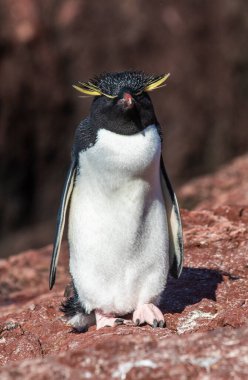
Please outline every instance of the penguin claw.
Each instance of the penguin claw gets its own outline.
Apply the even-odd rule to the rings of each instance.
[[[165,326],[165,322],[162,320],[160,320],[158,324],[159,329],[160,328],[163,328]]]
[[[152,327],[154,328],[158,327],[158,321],[159,320],[155,319],[154,318]]]

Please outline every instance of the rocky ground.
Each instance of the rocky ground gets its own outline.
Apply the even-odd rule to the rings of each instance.
[[[185,233],[185,260],[184,269],[179,280],[170,279],[162,300],[161,306],[166,318],[166,328],[154,330],[150,327],[119,326],[115,328],[107,328],[97,331],[93,326],[84,334],[74,333],[64,322],[59,307],[63,297],[65,287],[69,282],[67,267],[67,246],[63,245],[63,251],[58,270],[56,286],[52,292],[48,291],[48,270],[52,246],[35,251],[29,251],[0,261],[0,362],[2,366],[0,373],[0,380],[19,379],[121,379],[246,379],[248,371],[248,302],[247,298],[248,280],[248,227],[248,202],[244,195],[237,198],[233,196],[235,186],[225,186],[217,178],[231,179],[232,173],[240,173],[239,168],[242,160],[244,169],[247,156],[236,161],[213,176],[205,177],[190,184],[192,189],[196,186],[196,194],[199,199],[207,184],[212,184],[212,192],[207,194],[206,207],[192,211],[183,210],[182,214]],[[238,178],[240,195],[244,187],[246,170]],[[214,202],[212,196],[216,186]],[[220,185],[218,202],[217,189]]]
[[[248,205],[248,188],[247,184],[248,180],[248,154],[243,156],[242,156],[235,159],[229,164],[222,167],[214,174],[206,175],[192,180],[188,182],[183,186],[181,188],[178,193],[181,205],[188,209],[205,209],[217,207],[221,205]]]

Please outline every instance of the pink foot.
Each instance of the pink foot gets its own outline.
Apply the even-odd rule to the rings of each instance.
[[[162,313],[156,306],[151,303],[147,304],[146,304],[138,306],[136,310],[134,311],[133,316],[133,320],[136,325],[141,325],[139,324],[147,323],[153,327],[163,327],[165,323],[164,317]]]
[[[113,315],[105,314],[98,310],[96,311],[95,312],[96,322],[97,330],[104,327],[114,327],[123,324],[130,324],[130,321],[126,320],[122,318],[114,317]]]

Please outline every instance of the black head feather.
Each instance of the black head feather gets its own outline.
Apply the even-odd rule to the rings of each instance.
[[[122,88],[129,88],[134,94],[138,93],[142,91],[150,84],[158,80],[164,76],[160,75],[147,74],[141,71],[126,71],[124,72],[104,73],[96,77],[88,83],[93,84],[97,88],[103,93],[113,96],[118,96],[118,95]]]

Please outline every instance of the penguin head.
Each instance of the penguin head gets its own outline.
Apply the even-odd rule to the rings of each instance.
[[[162,86],[170,74],[157,76],[135,71],[125,71],[127,72],[105,73],[88,82],[80,83],[72,87],[85,94],[94,97],[91,108],[90,118],[92,125],[97,129],[103,128],[121,134],[127,135],[136,133],[143,130],[149,125],[157,123],[152,103],[150,98],[148,92],[153,90]]]

